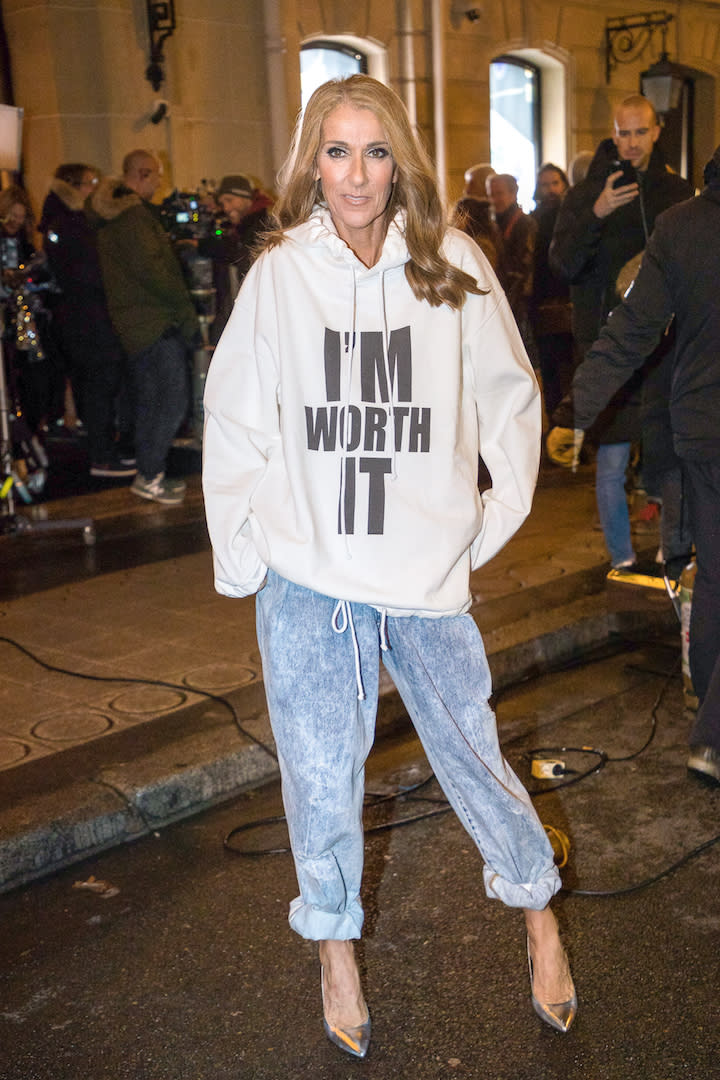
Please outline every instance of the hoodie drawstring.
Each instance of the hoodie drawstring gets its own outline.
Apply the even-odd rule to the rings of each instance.
[[[359,647],[350,603],[344,600],[339,600],[334,609],[331,623],[333,631],[338,634],[343,634],[349,625],[352,640],[355,662],[356,682],[358,690],[357,698],[361,701],[366,697],[362,680]]]
[[[388,391],[388,410],[390,422],[391,442],[390,450],[391,458],[391,476],[392,480],[397,480],[396,465],[396,439],[393,394],[393,386],[391,377],[389,357],[390,343],[390,335],[388,326],[385,285],[385,271],[383,270],[381,276],[381,289],[384,338],[384,363],[385,375]]]
[[[381,608],[381,619],[379,631],[380,647],[382,652],[388,651],[390,647],[389,643],[387,627],[387,608]]]
[[[337,634],[343,634],[349,626],[353,646],[358,700],[362,701],[366,699],[362,677],[359,646],[352,613],[352,607],[350,602],[343,600],[338,600],[334,609],[331,621],[332,630]],[[382,652],[388,651],[390,647],[388,637],[387,620],[388,616],[387,609],[380,609],[381,618],[379,630],[380,647]]]

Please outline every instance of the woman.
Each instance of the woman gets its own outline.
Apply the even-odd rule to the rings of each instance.
[[[469,571],[489,559],[517,529],[529,510],[538,464],[540,421],[538,390],[506,300],[481,252],[469,238],[446,228],[429,161],[411,131],[403,105],[393,92],[365,75],[320,86],[308,104],[287,165],[276,214],[281,225],[245,280],[212,363],[205,395],[204,487],[218,591],[233,597],[257,592],[257,623],[267,699],[281,768],[284,801],[301,894],[290,906],[290,925],[305,938],[319,940],[325,1032],[342,1050],[363,1057],[371,1030],[351,943],[361,932],[363,766],[373,739],[380,653],[408,709],[445,793],[482,852],[487,893],[525,910],[534,1005],[541,1016],[559,1030],[568,1030],[576,1009],[574,988],[549,901],[560,885],[551,849],[526,793],[500,754],[483,645],[469,609]],[[493,489],[480,496],[475,484],[479,451],[493,474]]]

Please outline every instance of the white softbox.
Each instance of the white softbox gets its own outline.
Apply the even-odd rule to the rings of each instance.
[[[0,169],[15,172],[20,170],[22,139],[23,109],[5,105],[0,105]]]

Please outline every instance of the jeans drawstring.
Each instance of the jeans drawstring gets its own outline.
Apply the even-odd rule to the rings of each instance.
[[[387,609],[383,608],[381,611],[381,618],[379,632],[380,647],[382,652],[388,651],[390,647],[388,638],[387,623]]]
[[[339,600],[334,609],[331,623],[334,633],[343,634],[349,625],[351,633],[355,660],[356,681],[358,692],[358,700],[363,701],[366,697],[362,680],[359,647],[352,614],[352,609],[350,603],[344,600]]]

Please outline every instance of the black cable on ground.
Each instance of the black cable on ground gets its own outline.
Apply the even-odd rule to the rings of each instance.
[[[603,769],[607,764],[631,761],[638,757],[651,745],[657,730],[657,713],[666,692],[677,673],[680,663],[678,659],[664,680],[650,711],[650,732],[644,743],[636,750],[626,755],[612,757],[604,751],[590,746],[574,747],[549,747],[535,748],[522,755],[529,761],[542,755],[552,757],[562,754],[581,753],[594,755],[598,761],[582,773],[574,773],[571,777],[542,788],[527,789],[530,796],[540,796],[570,786]]]
[[[100,682],[137,684],[147,686],[154,686],[176,690],[186,694],[195,694],[220,704],[228,709],[240,734],[256,745],[277,762],[277,753],[242,726],[235,708],[227,697],[197,688],[161,680],[127,676],[106,676],[80,672],[54,665],[41,659],[25,646],[8,637],[0,636],[0,643],[5,643],[13,647],[46,670],[84,680]]]
[[[365,792],[364,808],[371,809],[381,804],[405,798],[409,801],[431,802],[438,804],[438,809],[391,821],[364,827],[364,836],[413,823],[448,812],[452,809],[446,799],[416,794],[435,779],[434,773],[430,772],[428,776],[413,785],[387,793]],[[289,846],[254,849],[235,846],[231,841],[235,837],[264,827],[287,822],[284,814],[255,820],[233,828],[225,837],[223,843],[224,847],[237,854],[249,857],[276,854],[288,854],[292,851]]]
[[[720,841],[720,833],[714,837],[706,841],[684,855],[674,863],[654,876],[632,885],[613,890],[587,890],[562,887],[561,891],[567,895],[605,898],[626,895],[639,891],[656,883],[669,875]]]

